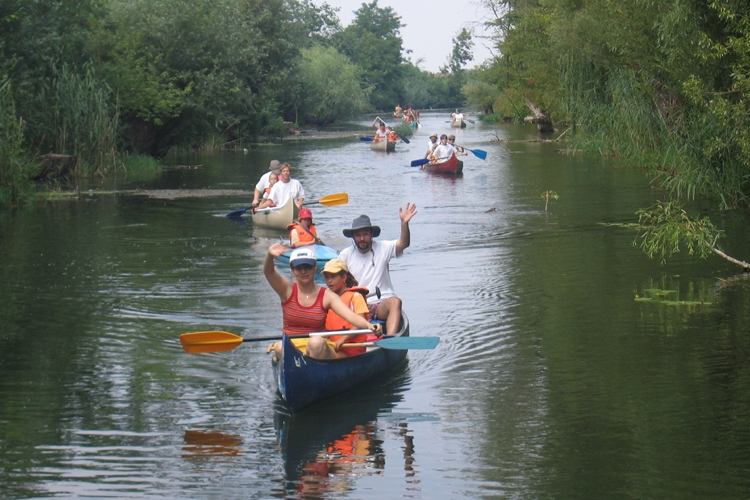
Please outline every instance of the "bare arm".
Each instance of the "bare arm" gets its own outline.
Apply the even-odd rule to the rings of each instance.
[[[399,214],[401,221],[401,233],[399,238],[396,243],[396,256],[401,256],[404,250],[410,246],[410,233],[409,222],[417,212],[415,204],[410,204],[408,201],[405,209],[399,208]]]
[[[263,272],[270,285],[279,296],[282,301],[286,300],[291,296],[292,288],[292,284],[277,271],[273,259],[279,256],[290,249],[279,243],[277,243],[268,248],[263,264]]]
[[[254,197],[252,202],[252,206],[257,206],[259,203],[259,199],[261,196],[261,192],[259,189],[255,188],[254,193]]]

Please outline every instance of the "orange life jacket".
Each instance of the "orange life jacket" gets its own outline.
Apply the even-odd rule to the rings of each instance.
[[[290,232],[290,240],[291,238],[291,231],[296,228],[299,239],[299,244],[308,244],[315,243],[315,237],[317,237],[317,232],[315,226],[311,226],[309,229],[302,225],[296,222],[293,222],[286,227]]]
[[[394,142],[398,139],[398,135],[394,132],[390,132],[388,135],[388,139],[392,142]]]
[[[326,319],[325,328],[330,331],[337,330],[345,330],[352,329],[353,325],[342,318],[329,308]],[[352,287],[339,296],[346,306],[351,309],[352,300],[356,293],[361,293],[365,298],[369,291],[367,288],[359,287]],[[367,341],[367,333],[361,335],[357,335],[348,339],[346,343],[358,343]],[[365,352],[366,348],[348,348],[344,351],[349,355],[353,355]],[[328,339],[335,342],[343,336],[333,336]],[[369,320],[369,313],[366,318]]]

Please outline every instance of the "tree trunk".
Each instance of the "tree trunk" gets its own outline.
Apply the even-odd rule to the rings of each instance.
[[[534,114],[533,122],[536,122],[539,132],[553,132],[554,128],[549,111],[541,109],[537,107],[526,98],[524,98],[527,106]]]

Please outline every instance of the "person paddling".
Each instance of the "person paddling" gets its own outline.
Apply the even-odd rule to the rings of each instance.
[[[315,244],[323,244],[322,240],[318,237],[316,228],[315,228],[311,211],[307,208],[301,208],[298,217],[298,222],[293,222],[287,226],[287,230],[289,230],[290,246],[294,248]]]
[[[307,334],[325,329],[328,311],[332,310],[343,319],[359,329],[368,329],[379,335],[381,331],[380,325],[371,323],[348,308],[335,292],[317,285],[314,280],[317,263],[313,252],[308,248],[300,248],[293,251],[289,263],[294,280],[294,284],[281,275],[275,267],[274,260],[290,249],[279,242],[268,248],[263,264],[263,272],[268,282],[280,298],[283,317],[283,333],[288,334]],[[335,357],[336,344],[321,337],[292,338],[294,345],[309,356],[318,359],[329,359]],[[268,347],[267,352],[273,352],[274,361],[280,360],[282,355],[282,342],[277,342]]]
[[[429,157],[430,161],[429,164],[433,165],[446,162],[452,157],[455,151],[454,147],[448,144],[448,138],[446,134],[442,134],[440,138],[440,143]],[[422,165],[422,169],[424,169],[426,165]]]
[[[438,140],[438,134],[436,133],[432,133],[429,138],[428,143],[428,148],[424,156],[425,159],[429,158],[433,153],[436,147],[439,145]]]
[[[299,182],[295,179],[291,178],[291,165],[285,162],[280,169],[280,180],[272,187],[268,197],[259,204],[256,210],[269,207],[273,205],[280,207],[285,205],[292,198],[297,207],[301,208],[304,201],[305,193],[303,188]]]
[[[253,200],[251,206],[256,207],[261,203],[261,199],[268,188],[271,186],[270,179],[271,174],[275,174],[276,176],[280,175],[281,163],[277,160],[272,160],[270,163],[268,172],[262,175],[255,187]]]

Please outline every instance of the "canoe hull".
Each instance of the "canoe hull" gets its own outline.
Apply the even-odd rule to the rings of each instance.
[[[454,128],[466,128],[466,122],[463,120],[459,120],[461,121],[456,121],[451,123],[451,127]]]
[[[281,230],[286,230],[286,227],[294,221],[298,217],[299,209],[290,197],[289,201],[281,207],[277,207],[260,210],[252,215],[253,224],[258,227]]]
[[[401,364],[406,358],[407,350],[389,350],[375,347],[360,355],[330,360],[316,360],[305,355],[295,348],[290,339],[284,334],[282,360],[274,365],[274,373],[278,389],[291,412],[296,413],[307,407],[366,382],[376,380],[378,376]],[[403,314],[403,325],[397,336],[409,336],[408,318]]]
[[[426,164],[423,169],[429,173],[448,174],[460,174],[463,169],[463,162],[458,160],[455,154],[450,157],[450,159],[445,162],[436,164]]]
[[[314,244],[306,247],[313,250],[316,260],[319,272],[322,269],[329,260],[338,257],[338,252],[333,248],[323,245]],[[276,259],[282,264],[288,265],[292,250],[283,254]]]
[[[395,152],[395,142],[389,141],[385,141],[371,142],[370,145],[371,150],[375,151],[390,152]]]

